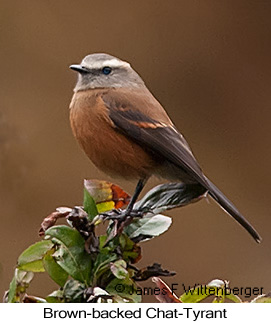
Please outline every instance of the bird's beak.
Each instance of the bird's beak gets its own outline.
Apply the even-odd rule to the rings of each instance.
[[[89,71],[90,70],[85,67],[81,65],[73,64],[75,65],[70,65],[69,68],[73,70],[82,74],[91,72]]]

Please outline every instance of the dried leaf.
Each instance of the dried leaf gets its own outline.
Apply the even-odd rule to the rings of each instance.
[[[25,294],[22,300],[23,303],[46,303],[46,300],[42,298],[30,295]]]
[[[101,213],[106,212],[114,208],[120,208],[128,204],[130,200],[130,196],[118,186],[109,182],[105,181],[97,180],[84,180],[84,186],[90,195],[94,200],[96,204],[98,212]]]
[[[161,268],[161,264],[155,263],[151,266],[148,266],[136,272],[135,276],[133,277],[135,281],[144,281],[150,278],[150,277],[159,276],[173,276],[177,273],[173,272],[171,272],[167,270],[165,270]]]
[[[152,280],[154,282],[161,292],[158,294],[154,294],[155,298],[161,303],[181,303],[181,302],[178,298],[172,291],[166,283],[158,277],[153,277]]]
[[[104,247],[106,247],[110,241],[116,237],[118,233],[118,221],[116,220],[114,220],[110,225],[108,234],[104,244]]]
[[[88,254],[94,254],[99,252],[99,244],[100,246],[99,238],[95,236],[95,235],[94,231],[89,233],[89,237],[86,239],[85,244],[85,249]]]
[[[56,221],[60,218],[66,217],[71,211],[73,209],[61,207],[56,210],[58,211],[53,212],[46,217],[41,224],[41,229],[40,227],[39,234],[40,236],[44,236],[45,231],[52,226],[55,225]]]
[[[67,220],[70,225],[77,230],[81,234],[83,238],[87,239],[89,237],[90,233],[92,233],[94,229],[94,225],[91,224],[88,218],[88,214],[81,208],[83,207],[74,207],[70,213],[67,217]]]

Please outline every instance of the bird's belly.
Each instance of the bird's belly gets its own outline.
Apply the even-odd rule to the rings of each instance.
[[[120,140],[119,136],[123,135],[114,136],[112,133],[101,134],[102,130],[94,137],[90,137],[89,144],[85,142],[82,146],[84,150],[92,162],[100,169],[106,173],[114,177],[138,178],[149,177],[153,172],[154,166],[154,162],[144,150],[138,145],[123,138]]]
[[[158,166],[157,162],[153,157],[137,144],[129,139],[112,127],[102,115],[94,114],[91,118],[87,117],[84,117],[81,110],[79,114],[72,110],[71,111],[70,119],[71,121],[71,125],[74,135],[90,160],[100,169],[111,176],[115,177],[138,178],[149,177],[154,173],[154,169]]]

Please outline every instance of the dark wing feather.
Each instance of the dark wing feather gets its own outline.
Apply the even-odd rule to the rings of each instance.
[[[105,98],[103,98],[109,110],[109,117],[117,128],[138,143],[154,152],[159,156],[163,156],[166,160],[170,161],[178,167],[180,167],[192,178],[204,186],[206,186],[207,182],[198,163],[192,153],[186,141],[181,134],[177,131],[173,125],[168,125],[155,120],[147,116],[138,110],[125,107],[123,108],[115,102],[110,102]]]
[[[257,232],[247,220],[242,215],[229,199],[203,174],[199,165],[192,153],[186,141],[180,133],[175,128],[172,124],[166,124],[149,117],[130,104],[124,106],[111,98],[103,97],[105,103],[109,109],[109,116],[116,128],[124,133],[140,145],[156,153],[180,168],[194,180],[202,185],[220,206],[247,230],[257,242],[261,242],[261,238]]]

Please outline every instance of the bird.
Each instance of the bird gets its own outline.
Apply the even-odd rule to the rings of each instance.
[[[232,203],[204,174],[184,136],[180,133],[161,104],[151,93],[138,73],[133,69],[129,63],[106,53],[94,53],[84,57],[80,64],[74,64],[69,67],[79,74],[70,105],[70,122],[73,134],[88,157],[96,167],[112,177],[116,177],[137,180],[136,188],[126,210],[126,215],[131,212],[135,203],[147,181],[152,175],[172,181],[182,182],[193,190],[197,198],[206,195],[211,196],[221,207],[227,213],[243,226],[258,244],[261,240],[260,235]]]

